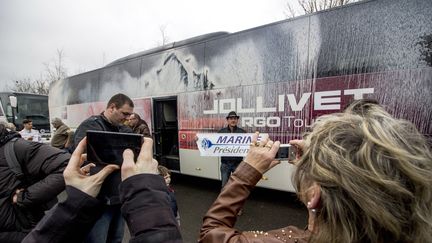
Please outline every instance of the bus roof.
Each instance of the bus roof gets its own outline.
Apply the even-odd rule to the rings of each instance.
[[[136,58],[154,53],[155,53],[170,49],[195,43],[198,43],[203,41],[212,39],[216,37],[224,36],[229,34],[229,32],[219,31],[220,32],[215,32],[202,35],[190,38],[176,42],[174,42],[158,47],[157,47],[147,50],[133,54],[127,56],[116,60],[110,63],[105,66],[106,67],[114,65]]]
[[[0,94],[7,94],[11,95],[10,94],[16,95],[20,96],[18,95],[34,96],[38,96],[42,97],[43,96],[47,97],[49,95],[39,94],[33,93],[23,92],[19,92],[11,91],[9,92],[0,92]]]

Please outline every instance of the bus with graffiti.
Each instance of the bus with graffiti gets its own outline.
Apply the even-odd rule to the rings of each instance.
[[[49,95],[50,116],[61,118],[74,129],[86,118],[102,111],[110,97],[119,92],[125,93],[134,100],[135,110],[150,125],[155,141],[155,156],[160,163],[179,173],[220,180],[219,157],[200,157],[195,140],[196,133],[214,133],[225,125],[225,116],[233,109],[240,117],[240,126],[248,132],[258,131],[268,133],[271,138],[286,143],[291,139],[301,137],[317,117],[324,114],[339,112],[354,99],[369,98],[377,100],[394,116],[412,121],[422,133],[428,136],[432,135],[432,52],[432,1],[418,0],[370,0],[294,18],[234,33],[218,32],[200,36],[127,56],[98,69],[66,78],[51,85]],[[295,167],[287,163],[283,163],[265,174],[258,186],[293,191],[289,175]]]

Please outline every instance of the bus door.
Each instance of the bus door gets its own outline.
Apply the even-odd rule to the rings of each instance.
[[[154,137],[155,139],[154,145],[155,149],[155,156],[159,163],[159,164],[164,166],[171,170],[180,172],[179,153],[178,130],[177,107],[177,97],[165,97],[163,98],[154,98],[153,101]]]

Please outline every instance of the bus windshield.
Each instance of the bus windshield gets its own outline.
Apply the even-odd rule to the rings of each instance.
[[[16,113],[17,118],[17,122],[20,123],[25,119],[31,119],[34,125],[43,124],[49,124],[48,101],[46,97],[30,96],[21,95],[17,97],[18,104],[17,115]]]

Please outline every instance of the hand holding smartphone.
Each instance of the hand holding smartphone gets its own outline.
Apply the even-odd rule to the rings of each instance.
[[[123,162],[123,152],[127,149],[132,149],[135,161],[138,157],[143,139],[143,135],[128,133],[109,132],[103,131],[91,131],[87,131],[87,161],[95,164],[96,166],[90,168],[90,175],[96,174],[109,164],[115,164],[121,167]],[[103,183],[99,193],[97,197],[108,205],[119,202],[120,201],[119,196],[118,187],[121,181],[120,171],[115,171],[106,178]]]

